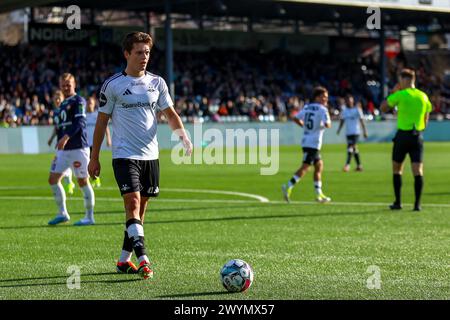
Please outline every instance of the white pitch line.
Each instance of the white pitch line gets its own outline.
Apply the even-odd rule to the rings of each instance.
[[[170,202],[199,203],[203,202],[208,203],[252,203],[254,204],[259,202],[251,200],[232,200],[210,199],[188,199],[168,198],[162,199],[164,198],[158,198],[151,201],[160,202]],[[43,201],[54,201],[54,197],[48,197],[26,196],[0,196],[0,200],[20,200]],[[98,201],[119,202],[123,202],[123,199],[119,197],[114,198],[102,197],[96,197],[95,200]],[[67,197],[66,200],[69,201],[77,201],[84,199],[81,197]]]
[[[165,190],[171,192],[182,192],[201,193],[218,194],[233,195],[251,198],[253,198],[261,202],[268,203],[269,199],[265,197],[258,195],[247,193],[238,192],[230,191],[214,190],[192,189],[170,188],[164,188],[163,191]]]
[[[175,192],[200,193],[232,195],[255,199],[261,202],[267,203],[270,200],[265,197],[259,195],[247,193],[219,190],[192,189],[174,188],[161,188],[160,191]],[[0,190],[25,190],[44,189],[48,189],[48,187],[38,186],[11,186],[7,187],[3,186],[0,186]],[[101,190],[117,190],[117,188],[111,187],[102,187]]]
[[[272,204],[279,205],[277,204],[294,205],[307,205],[330,206],[380,206],[387,207],[390,203],[373,202],[375,203],[367,202],[333,202],[325,204],[319,204],[313,201],[292,201],[288,204],[284,201],[271,201],[267,202],[263,202],[269,205]],[[157,198],[152,201],[158,202],[203,203],[231,203],[254,204],[258,202],[252,200],[212,199],[190,199],[168,198]],[[0,200],[21,200],[54,201],[54,197],[25,196],[0,196]],[[113,198],[105,197],[96,197],[96,201],[123,202],[122,198],[118,197]],[[422,207],[450,208],[450,204],[426,204]],[[67,200],[72,201],[84,200],[80,197],[67,197]]]

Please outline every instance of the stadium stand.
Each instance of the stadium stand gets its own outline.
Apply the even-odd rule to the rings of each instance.
[[[306,53],[298,55],[278,50],[266,53],[255,51],[223,50],[213,49],[208,52],[186,52],[178,51],[174,52],[175,89],[176,95],[175,99],[176,109],[185,121],[286,121],[307,102],[311,89],[318,83],[330,89],[330,113],[338,118],[343,95],[351,92],[360,103],[367,116],[377,116],[378,100],[367,84],[379,77],[374,63],[368,58],[358,61],[345,61],[332,55],[322,55],[318,53]],[[3,62],[0,66],[0,127],[11,127],[25,125],[52,125],[52,115],[51,94],[57,87],[58,74],[70,72],[76,74],[81,96],[96,96],[100,84],[110,75],[123,69],[123,62],[119,46],[104,45],[93,48],[73,48],[52,44],[43,46],[22,44],[14,47],[1,46],[0,58]],[[418,84],[432,97],[437,112],[444,113],[450,112],[448,105],[448,83],[433,75],[431,65],[422,57],[418,70]],[[164,74],[164,53],[155,48],[150,66],[152,72]],[[395,73],[407,63],[405,55],[401,55],[391,64],[389,71],[395,80]],[[441,91],[444,98],[440,98]]]
[[[384,91],[380,89],[385,79],[389,79],[388,85],[391,89],[396,81],[396,74],[405,65],[417,70],[417,85],[431,97],[434,108],[433,118],[450,120],[450,76],[442,73],[448,67],[449,49],[445,49],[440,59],[427,50],[420,52],[401,52],[397,57],[387,60],[386,78],[380,75],[386,68],[371,55],[356,58],[337,54],[331,46],[327,55],[309,51],[299,54],[281,50],[262,52],[256,49],[211,49],[207,52],[200,52],[175,50],[173,57],[174,66],[175,108],[186,122],[207,121],[286,121],[307,102],[312,87],[317,84],[327,86],[330,94],[330,115],[338,119],[344,95],[351,92],[363,109],[368,120],[381,119],[378,109]],[[268,22],[287,28],[294,34],[319,33],[323,36],[344,37],[344,27],[352,26],[345,36],[357,41],[348,41],[347,48],[356,51],[355,42],[372,41],[379,45],[380,34],[368,36],[366,22],[367,14],[365,6],[349,5],[333,5],[318,1],[270,1],[248,0],[237,1],[181,0],[146,2],[131,0],[126,3],[103,0],[96,1],[82,0],[76,3],[83,9],[85,28],[102,26],[100,10],[125,10],[129,21],[139,21],[143,28],[162,27],[169,7],[179,18],[174,25],[202,30],[213,29],[227,21],[247,21],[244,33],[256,33],[259,24],[267,28]],[[63,42],[56,44],[22,44],[14,46],[0,45],[0,127],[28,125],[51,125],[53,112],[50,97],[57,85],[58,74],[71,71],[77,77],[79,92],[83,97],[96,96],[99,85],[109,76],[123,69],[123,60],[120,47],[101,42],[95,46],[71,46]],[[387,6],[383,11],[383,29],[399,36],[399,32],[413,26],[432,35],[437,29],[428,30],[431,22],[438,25],[442,34],[448,27],[448,11],[406,10]],[[66,6],[73,3],[68,0],[53,1],[7,0],[0,3],[0,13],[32,6]],[[166,77],[165,51],[155,46],[149,70]],[[29,16],[31,23],[48,22],[31,9]],[[364,41],[355,37],[362,29],[365,33]],[[234,22],[226,26],[232,28]]]

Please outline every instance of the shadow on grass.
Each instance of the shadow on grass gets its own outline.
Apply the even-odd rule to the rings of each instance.
[[[380,209],[376,210],[363,211],[351,212],[335,212],[317,213],[295,214],[260,215],[252,216],[242,216],[220,217],[209,218],[189,219],[165,220],[161,220],[151,221],[147,220],[145,224],[149,225],[158,224],[187,223],[212,222],[221,222],[243,220],[253,220],[276,219],[303,218],[335,217],[338,216],[353,216],[388,213],[392,211],[388,209]],[[98,223],[94,225],[88,226],[76,226],[68,224],[64,224],[55,226],[42,225],[24,226],[10,226],[0,227],[0,230],[32,229],[38,229],[43,228],[52,229],[73,227],[78,228],[90,228],[106,226],[124,225],[123,221],[118,222]],[[215,209],[210,207],[207,209]]]
[[[421,194],[426,195],[437,196],[441,196],[450,195],[450,192],[436,192],[438,193],[430,192],[425,192]]]
[[[209,292],[189,293],[180,294],[168,295],[164,295],[158,296],[155,298],[182,298],[197,297],[215,295],[230,295],[234,294],[232,292],[222,291],[214,291],[213,292]]]
[[[150,204],[147,210],[147,214],[157,213],[162,212],[173,212],[196,211],[202,211],[214,209],[218,209],[237,208],[235,209],[244,208],[267,207],[267,204],[260,205],[256,201],[254,205],[250,203],[247,205],[231,206],[227,205],[225,208],[224,206],[218,207],[205,206],[199,207],[189,207],[185,208],[181,207],[165,208],[157,208],[153,209]],[[122,210],[118,211],[118,210],[113,211],[110,210],[106,211],[94,211],[94,215],[103,215],[116,214],[120,214],[124,215],[126,211]],[[50,218],[52,216],[47,213],[31,213],[26,216],[46,216]],[[85,211],[81,212],[71,212],[70,215],[85,215]]]
[[[0,283],[6,282],[23,281],[38,280],[57,279],[66,278],[69,276],[67,275],[63,275],[59,276],[54,276],[38,277],[26,278],[6,279],[0,279]],[[82,274],[82,276],[95,276],[114,275],[118,275],[118,273],[114,272],[105,272],[103,273],[96,273]]]
[[[35,277],[31,278],[24,278],[8,279],[0,280],[0,288],[30,287],[39,286],[48,286],[61,285],[65,285],[68,283],[66,281],[62,282],[54,282],[32,283],[13,283],[16,282],[23,282],[39,280],[43,280],[64,279],[68,279],[71,275],[65,275],[63,276]],[[113,272],[108,272],[104,273],[97,273],[81,274],[81,279],[80,283],[104,283],[111,284],[118,283],[131,282],[142,281],[142,278],[124,279],[116,279],[94,280],[83,280],[83,277],[90,276],[102,276],[115,275],[119,277],[129,276],[128,275],[124,275]]]

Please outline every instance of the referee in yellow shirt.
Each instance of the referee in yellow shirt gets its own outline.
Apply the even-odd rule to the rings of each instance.
[[[394,143],[392,155],[393,165],[393,181],[395,196],[395,201],[389,208],[393,210],[402,210],[401,199],[402,174],[406,155],[409,154],[411,161],[414,178],[415,198],[414,211],[421,211],[421,195],[423,187],[423,142],[422,131],[425,129],[428,122],[429,114],[432,110],[432,105],[427,95],[423,92],[415,88],[415,72],[410,69],[403,69],[400,74],[399,82],[395,88],[393,93],[387,97],[387,101],[384,101],[381,106],[381,111],[386,112],[391,108],[397,107],[397,122],[398,130],[393,140]]]

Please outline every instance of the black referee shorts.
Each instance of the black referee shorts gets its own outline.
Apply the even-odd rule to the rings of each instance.
[[[133,192],[140,192],[140,195],[144,197],[157,197],[159,194],[159,177],[160,173],[159,168],[159,160],[137,160],[131,159],[119,158],[117,159],[113,159],[112,165],[116,181],[122,195]]]
[[[401,163],[405,160],[406,155],[409,154],[412,163],[416,163],[423,162],[423,138],[421,132],[413,130],[407,131],[402,130],[398,130],[393,140],[394,143],[393,148],[392,156],[392,160],[396,162]]]

